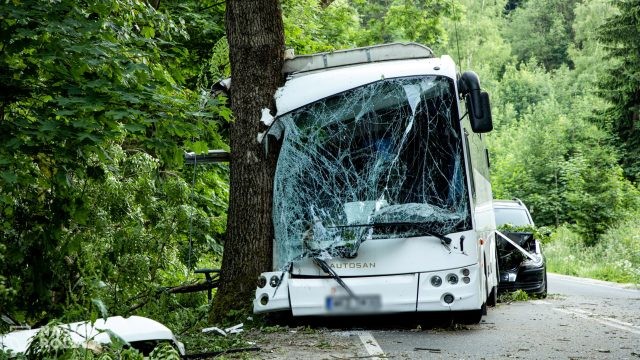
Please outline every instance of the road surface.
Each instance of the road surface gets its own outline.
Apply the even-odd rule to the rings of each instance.
[[[548,298],[510,303],[499,303],[497,307],[491,308],[479,325],[454,325],[450,323],[434,322],[430,319],[417,320],[415,314],[404,316],[375,317],[376,323],[371,322],[372,317],[332,323],[334,319],[320,319],[319,330],[291,330],[260,339],[256,342],[264,350],[254,358],[269,359],[365,359],[369,360],[384,359],[623,359],[640,360],[640,290],[612,283],[553,274],[548,274]],[[426,321],[422,328],[416,325]],[[329,330],[321,330],[325,326],[329,326]]]
[[[612,283],[553,274],[549,274],[549,298],[504,304],[500,303],[496,308],[491,308],[480,324],[469,326],[456,326],[447,328],[407,329],[376,327],[350,333],[337,331],[334,335],[352,335],[358,338],[368,359],[384,358],[405,359],[635,359],[640,360],[640,290],[625,287]]]

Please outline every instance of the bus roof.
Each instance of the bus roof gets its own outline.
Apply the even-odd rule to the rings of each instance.
[[[440,57],[427,57],[396,60],[376,61],[339,66],[331,66],[319,68],[315,70],[307,70],[291,74],[283,87],[279,88],[275,95],[277,110],[277,115],[282,115],[301,107],[327,97],[383,79],[425,75],[441,75],[455,79],[456,75],[455,66],[452,59],[447,55]]]
[[[283,67],[283,73],[288,74],[311,71],[350,65],[393,60],[402,60],[418,58],[429,58],[433,57],[433,53],[431,49],[423,45],[415,43],[392,43],[372,46],[306,55],[298,56],[292,59],[286,60]]]

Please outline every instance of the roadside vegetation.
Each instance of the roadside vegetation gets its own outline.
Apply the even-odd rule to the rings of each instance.
[[[524,291],[520,289],[510,292],[506,292],[500,295],[499,294],[498,301],[501,303],[509,303],[519,301],[526,301],[530,299],[530,297],[527,292]]]
[[[624,222],[617,226],[606,231],[601,240],[594,246],[589,246],[584,243],[579,235],[572,231],[566,226],[558,228],[552,237],[552,241],[544,246],[547,263],[548,271],[570,275],[624,283],[640,284],[640,221],[636,218]]]
[[[205,325],[209,307],[205,293],[170,294],[168,288],[201,280],[194,268],[219,268],[225,241],[229,185],[228,165],[186,165],[183,158],[185,152],[201,153],[209,149],[229,149],[229,124],[233,119],[224,96],[210,93],[213,85],[231,72],[224,28],[225,3],[218,0],[150,1],[126,0],[3,1],[0,7],[0,232],[0,312],[11,315],[17,322],[41,327],[53,320],[65,322],[85,320],[101,314],[147,316],[161,321],[179,335],[194,335]],[[640,283],[640,143],[639,112],[640,30],[637,25],[640,0],[438,1],[283,0],[286,44],[300,54],[396,41],[417,41],[431,46],[437,54],[450,54],[463,70],[474,69],[491,97],[495,131],[486,136],[489,148],[494,198],[518,198],[527,204],[537,225],[552,229],[549,239],[543,242],[549,271],[627,283]],[[246,319],[247,314],[230,312],[229,318]],[[0,334],[10,328],[0,320]]]
[[[537,226],[549,229],[552,236],[541,236],[549,271],[613,281],[638,283],[640,232],[640,202],[638,162],[638,128],[627,123],[638,118],[637,92],[640,87],[637,72],[640,59],[636,50],[640,47],[638,31],[634,21],[640,2],[596,0],[586,1],[546,0],[509,2],[508,12],[503,5],[462,0],[465,10],[460,13],[460,19],[447,21],[448,42],[443,51],[462,59],[462,67],[477,70],[491,96],[495,129],[487,138],[490,150],[492,185],[495,199],[519,198],[527,205]],[[471,34],[460,29],[473,29]],[[482,41],[473,35],[480,33]]]

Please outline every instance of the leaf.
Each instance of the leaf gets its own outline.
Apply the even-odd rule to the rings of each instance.
[[[80,141],[88,140],[87,139],[94,143],[98,143],[100,140],[99,138],[90,133],[82,132],[76,138]]]
[[[209,148],[208,149],[208,144],[204,141],[197,141],[191,144],[191,150],[197,154],[202,154],[208,152]]]
[[[73,215],[72,215],[74,220],[79,224],[83,225],[87,224],[87,221],[89,217],[90,213],[89,209],[88,209],[84,207],[79,207],[74,210]]]
[[[6,182],[10,184],[16,183],[17,181],[17,175],[14,173],[6,171],[3,171],[0,175],[3,179]]]
[[[97,308],[102,318],[106,320],[107,316],[108,318],[108,313],[107,308],[103,301],[99,299],[95,299],[95,298],[91,300],[92,304]]]
[[[110,117],[114,119],[115,120],[121,120],[121,119],[130,117],[130,112],[125,110],[110,110],[105,113],[105,115]]]
[[[123,126],[125,130],[126,130],[131,133],[137,133],[142,132],[146,130],[146,127],[140,124],[132,123],[134,124],[126,124]]]
[[[64,116],[73,115],[77,113],[77,111],[72,109],[61,109],[63,110],[58,110],[54,113],[59,116]]]
[[[43,132],[56,130],[58,126],[58,123],[55,121],[51,120],[47,120],[46,122],[45,120],[39,128],[39,131]]]
[[[153,27],[148,26],[144,26],[141,31],[142,35],[146,38],[153,38],[155,35],[155,31]]]

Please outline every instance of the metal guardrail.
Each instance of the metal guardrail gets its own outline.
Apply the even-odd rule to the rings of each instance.
[[[205,154],[196,154],[192,152],[185,154],[185,162],[192,165],[199,164],[219,163],[226,162],[230,162],[230,152],[223,150],[210,150]]]

